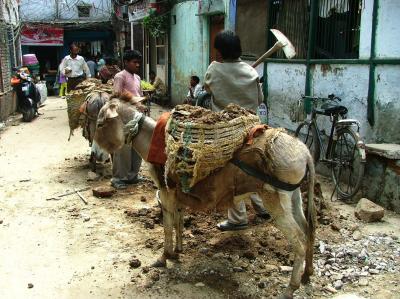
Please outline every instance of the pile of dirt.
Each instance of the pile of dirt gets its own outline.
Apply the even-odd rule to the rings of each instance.
[[[173,118],[179,121],[189,121],[199,123],[209,124],[213,124],[225,121],[229,121],[241,116],[256,115],[253,111],[246,109],[234,104],[230,104],[223,110],[219,112],[213,112],[207,109],[201,107],[188,105],[180,105],[176,106],[173,114]]]

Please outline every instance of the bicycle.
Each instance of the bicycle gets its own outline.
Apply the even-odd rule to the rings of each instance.
[[[344,199],[351,199],[359,190],[364,173],[366,159],[365,146],[359,135],[360,125],[359,121],[354,119],[346,119],[348,110],[345,106],[339,105],[341,99],[332,94],[326,98],[306,96],[302,96],[302,101],[309,100],[312,105],[311,117],[300,124],[294,135],[307,145],[316,165],[319,161],[326,164],[331,168],[331,175],[339,198]],[[320,130],[317,123],[317,115],[329,116],[332,123],[329,136],[324,130]],[[328,135],[328,145],[326,147],[323,141],[323,135]],[[318,102],[323,102],[319,110],[318,107]],[[357,131],[354,131],[352,127],[357,127]],[[321,159],[321,150],[324,156]]]

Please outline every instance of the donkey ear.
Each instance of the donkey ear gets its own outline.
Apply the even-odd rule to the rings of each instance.
[[[106,118],[113,118],[118,116],[117,110],[118,106],[118,105],[114,103],[110,103],[110,104],[106,112]]]

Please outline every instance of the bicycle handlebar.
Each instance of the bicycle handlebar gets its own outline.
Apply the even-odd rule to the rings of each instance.
[[[342,101],[341,98],[338,97],[333,94],[329,94],[327,98],[319,97],[310,96],[306,96],[302,95],[302,99],[304,100],[305,99],[309,99],[313,101],[333,101],[335,100]]]

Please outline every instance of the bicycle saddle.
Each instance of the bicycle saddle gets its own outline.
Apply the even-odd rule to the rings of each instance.
[[[348,110],[346,107],[339,105],[334,105],[324,104],[326,105],[322,105],[321,107],[323,110],[324,115],[328,115],[327,116],[338,114],[343,115],[347,114]]]

